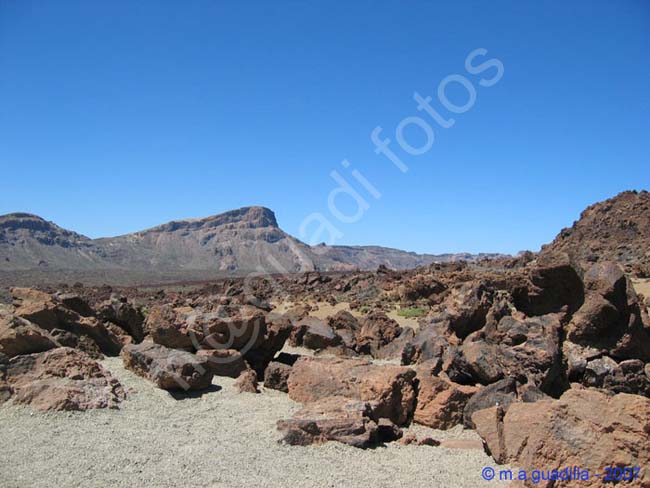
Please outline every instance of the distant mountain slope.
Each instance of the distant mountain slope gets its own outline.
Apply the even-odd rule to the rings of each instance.
[[[105,263],[100,257],[95,255],[96,248],[92,240],[84,236],[62,228],[37,216],[25,213],[15,213],[7,215],[0,216],[0,270],[10,270],[44,268],[51,266],[60,268],[81,269],[93,269],[99,267],[110,267],[110,263]]]
[[[310,247],[281,230],[272,211],[263,207],[246,207],[205,218],[175,221],[142,231],[112,238],[92,239],[62,228],[37,216],[26,214],[12,214],[0,217],[0,271],[32,270],[37,269],[90,271],[122,270],[145,272],[211,271],[230,274],[241,274],[253,271],[270,273],[315,270],[375,269],[382,264],[397,269],[410,268],[438,261],[473,259],[473,255],[423,255],[374,246],[324,246]]]
[[[567,252],[578,260],[594,262],[605,259],[617,261],[629,271],[639,275],[650,275],[650,192],[625,191],[610,199],[592,205],[583,211],[578,221],[574,222],[572,227],[563,229],[553,242],[543,247],[541,253],[546,254],[559,251]]]

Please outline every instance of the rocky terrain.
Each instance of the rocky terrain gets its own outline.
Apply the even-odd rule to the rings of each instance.
[[[375,269],[381,264],[398,269],[412,268],[436,261],[472,260],[492,255],[471,256],[467,254],[423,255],[375,246],[308,246],[280,229],[272,211],[262,207],[246,207],[206,218],[176,221],[139,232],[111,238],[91,239],[60,227],[37,216],[23,213],[0,216],[0,279],[11,284],[25,283],[61,282],[56,276],[64,276],[67,280],[119,284],[206,279],[230,275],[242,275],[253,272],[282,273],[316,270],[338,270]]]
[[[178,485],[188,476],[212,485],[248,482],[272,486],[349,484],[359,486],[485,486],[482,467],[543,472],[540,479],[522,481],[523,486],[603,486],[607,468],[617,470],[617,485],[650,487],[650,299],[643,295],[648,283],[638,271],[646,248],[623,255],[582,255],[579,244],[556,250],[558,239],[540,253],[478,262],[433,263],[413,269],[396,270],[383,265],[374,270],[336,271],[225,278],[190,286],[123,287],[71,285],[10,288],[10,302],[0,308],[0,426],[13,441],[22,426],[45,430],[0,460],[0,466],[13,487],[32,479],[20,453],[46,436],[63,437],[86,466],[99,462],[105,474],[77,478],[81,486]],[[73,457],[48,449],[56,461],[41,461],[58,484],[70,484]],[[624,193],[606,205],[634,210],[639,222],[648,217],[648,209],[628,202],[642,194]],[[205,462],[212,449],[234,466],[239,478]],[[147,231],[159,236],[206,225],[203,220]],[[592,475],[579,482],[565,478],[576,465]],[[169,425],[151,424],[144,411],[170,419]],[[264,211],[254,232],[268,232]],[[159,477],[149,465],[155,463],[169,476]],[[324,475],[320,466],[341,466]],[[123,453],[111,453],[112,445],[123,446]],[[80,412],[70,420],[62,415],[69,411]],[[611,249],[606,237],[601,249]],[[103,432],[100,421],[112,425]],[[142,447],[142,437],[153,444]]]
[[[585,210],[571,228],[563,229],[552,243],[543,248],[542,253],[566,252],[577,259],[592,262],[603,260],[612,260],[618,262],[627,272],[644,277],[650,277],[650,193],[646,191],[626,191],[613,198],[592,205]]]

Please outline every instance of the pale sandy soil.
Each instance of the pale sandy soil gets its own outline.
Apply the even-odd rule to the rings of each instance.
[[[633,279],[632,281],[636,292],[644,295],[644,297],[650,297],[650,279]]]
[[[260,395],[235,393],[231,378],[214,378],[221,389],[192,398],[177,399],[124,369],[119,358],[111,358],[103,362],[125,386],[135,390],[120,410],[102,410],[79,413],[42,413],[10,404],[0,407],[0,485],[4,488],[46,487],[129,487],[339,487],[487,487],[502,486],[497,481],[487,482],[481,479],[481,469],[485,466],[497,467],[482,450],[435,447],[389,445],[370,450],[360,450],[337,443],[307,447],[292,447],[278,444],[279,434],[275,428],[276,421],[291,415],[299,406],[282,393],[264,389]],[[413,430],[439,438],[478,439],[475,433],[459,429],[443,432],[416,426]]]

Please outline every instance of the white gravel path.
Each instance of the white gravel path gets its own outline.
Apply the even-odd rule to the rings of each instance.
[[[481,450],[461,450],[436,447],[391,445],[370,450],[361,450],[336,443],[307,447],[292,447],[278,444],[279,433],[275,429],[276,420],[290,416],[299,406],[282,393],[263,389],[260,395],[236,393],[233,387],[234,380],[218,377],[214,382],[223,388],[194,398],[177,399],[124,369],[119,358],[111,358],[102,362],[125,386],[134,390],[120,410],[102,410],[79,413],[39,413],[28,408],[7,404],[0,408],[0,485],[4,488],[63,487],[155,487],[332,487],[415,488],[500,486],[497,481],[487,482],[481,479],[481,469],[488,465],[498,468]],[[428,433],[439,439],[447,437],[475,438],[473,432],[457,429],[446,433],[414,426],[418,433]]]

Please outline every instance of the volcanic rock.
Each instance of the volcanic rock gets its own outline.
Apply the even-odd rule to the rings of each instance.
[[[139,344],[125,346],[121,355],[126,368],[156,384],[159,388],[167,390],[199,390],[208,388],[211,384],[214,374],[206,357],[200,357],[185,351],[167,348],[161,345],[147,342],[143,342]]]
[[[362,322],[361,327],[357,334],[356,341],[356,347],[357,351],[363,354],[369,354],[374,357],[378,355],[379,350],[393,341],[401,334],[402,329],[397,322],[390,318],[384,312],[373,312],[364,318]]]
[[[414,415],[414,421],[435,429],[446,430],[463,423],[463,411],[469,399],[479,390],[475,387],[459,385],[440,377],[419,373],[418,378],[418,391],[417,404]]]
[[[472,415],[477,431],[484,441],[489,452],[499,463],[511,463],[530,472],[534,469],[547,471],[577,466],[584,470],[589,470],[592,475],[588,481],[582,481],[580,486],[603,486],[603,480],[592,473],[604,473],[605,467],[646,467],[650,462],[650,399],[638,395],[620,394],[611,396],[594,389],[570,389],[558,400],[546,400],[533,403],[513,403],[506,413],[499,413],[498,407],[477,411]],[[639,473],[640,478],[631,483],[635,486],[650,487],[650,473],[642,468]],[[576,481],[562,481],[542,480],[537,486],[547,487],[574,486]]]
[[[312,358],[302,357],[294,364],[288,381],[289,395],[293,400],[304,403],[313,402],[328,396],[343,396],[353,399],[377,403],[376,416],[386,418],[401,426],[411,419],[415,408],[416,393],[414,385],[415,371],[402,367],[387,365],[374,365],[366,361],[351,359]]]
[[[85,410],[99,408],[116,408],[125,397],[123,387],[101,365],[82,352],[64,347],[39,353],[17,356],[10,360],[6,365],[5,381],[12,391],[12,398],[17,403],[30,405],[39,410]]]
[[[288,392],[288,381],[291,371],[291,366],[279,362],[273,361],[269,363],[269,364],[264,373],[264,387],[286,392]]]
[[[234,378],[238,378],[242,372],[246,371],[248,368],[243,356],[239,351],[232,349],[201,349],[196,352],[196,356],[200,358],[208,358],[208,368],[212,371],[215,376],[224,376]]]
[[[260,393],[257,383],[257,375],[254,370],[249,368],[242,372],[235,383],[235,387],[237,388],[240,393]]]
[[[10,358],[15,356],[46,351],[59,346],[58,342],[46,331],[25,319],[11,314],[0,313],[0,352]]]
[[[292,445],[303,445],[318,444],[329,441],[336,441],[359,448],[371,447],[379,442],[378,424],[373,420],[373,408],[370,403],[338,396],[323,397],[306,405],[303,409],[297,412],[292,419],[280,420],[277,424],[278,430],[283,432],[282,442]],[[386,423],[382,429],[386,430]],[[394,432],[390,435],[395,436]]]
[[[132,304],[128,302],[126,298],[120,297],[112,297],[111,299],[99,305],[97,312],[98,318],[117,325],[129,334],[137,342],[141,342],[144,337],[143,325],[145,318],[141,311]]]

